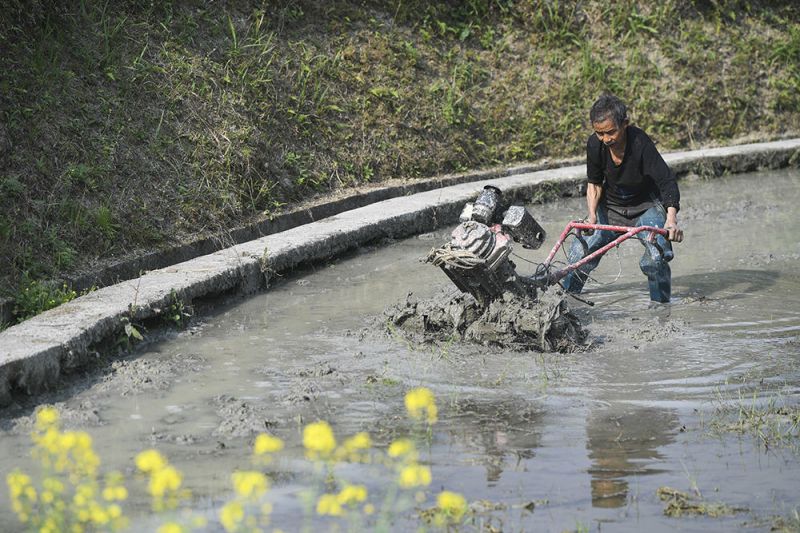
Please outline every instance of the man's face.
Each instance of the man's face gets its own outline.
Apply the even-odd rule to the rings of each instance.
[[[598,138],[602,143],[611,148],[624,144],[625,136],[625,129],[628,123],[626,119],[621,125],[617,125],[613,119],[609,117],[597,122],[592,123],[592,126]]]

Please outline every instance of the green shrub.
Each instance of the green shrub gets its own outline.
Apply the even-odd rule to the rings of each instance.
[[[13,314],[18,321],[22,321],[26,319],[70,301],[74,299],[78,296],[77,292],[68,287],[66,283],[60,286],[55,286],[35,280],[28,280],[15,296]]]

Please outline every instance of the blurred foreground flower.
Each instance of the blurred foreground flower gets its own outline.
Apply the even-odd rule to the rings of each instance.
[[[264,456],[268,454],[277,452],[283,449],[284,445],[283,441],[281,439],[265,433],[261,433],[256,438],[253,449],[253,454],[258,457]]]
[[[317,462],[315,471],[319,476],[317,488],[309,491],[308,512],[328,517],[345,517],[354,532],[371,527],[389,530],[395,517],[428,499],[426,488],[433,482],[430,467],[420,464],[416,440],[403,437],[392,440],[385,452],[374,450],[371,436],[364,431],[345,438],[339,447],[330,423],[319,421],[303,427],[303,444],[307,458]],[[37,410],[32,438],[34,443],[32,455],[39,460],[45,473],[39,488],[31,476],[18,470],[7,475],[12,508],[26,530],[48,532],[116,531],[129,525],[120,505],[129,497],[122,473],[108,474],[102,483],[97,477],[101,459],[94,453],[91,437],[83,431],[60,431],[59,412],[51,406]],[[170,511],[168,520],[157,528],[158,533],[182,533],[206,527],[207,520],[185,508],[178,519],[177,506],[192,496],[183,486],[183,475],[157,449],[146,449],[135,456],[136,469],[142,473],[154,512]],[[265,531],[270,522],[272,504],[267,498],[271,480],[260,470],[235,471],[231,476],[234,491],[231,500],[219,508],[218,521],[227,532]],[[337,478],[341,462],[369,464],[376,469],[389,469],[388,484],[380,509],[369,501],[370,495],[366,486]],[[438,413],[434,396],[428,388],[415,388],[404,396],[408,417],[432,426],[437,420]],[[438,524],[449,527],[456,525],[466,511],[466,502],[460,494],[444,491],[437,497],[437,505],[433,510]],[[251,460],[255,466],[270,463],[273,454],[285,448],[283,440],[263,432],[254,440]],[[379,476],[387,474],[384,470],[373,472]]]
[[[243,522],[245,514],[244,507],[240,501],[231,501],[222,507],[220,514],[220,521],[227,532],[232,532],[237,530]]]
[[[137,454],[135,461],[137,468],[144,473],[150,473],[162,469],[167,463],[166,459],[161,454],[161,453],[154,449],[148,449]]]
[[[467,506],[465,498],[460,494],[444,490],[437,497],[437,507],[446,515],[457,521],[463,516],[466,510]]]
[[[368,433],[364,432],[359,432],[345,440],[341,446],[335,451],[335,459],[340,460],[346,460],[352,462],[359,462],[366,463],[370,461],[369,451],[372,446],[372,440]]]
[[[32,457],[39,462],[42,472],[41,485],[37,491],[34,478],[18,469],[8,474],[6,479],[10,492],[12,509],[28,530],[43,532],[78,531],[92,530],[117,531],[127,526],[127,521],[118,502],[125,500],[129,494],[122,484],[122,474],[109,474],[102,484],[98,476],[100,460],[94,451],[91,437],[83,431],[61,431],[59,412],[53,406],[43,406],[36,411],[34,428],[31,437],[34,446],[31,452]]]
[[[413,461],[416,460],[416,448],[414,442],[406,438],[400,438],[392,442],[389,447],[387,453],[391,458],[408,458]]]
[[[429,425],[436,424],[438,412],[433,393],[427,388],[421,387],[410,390],[405,396],[405,406],[410,417],[417,420],[425,419]]]
[[[407,489],[417,487],[428,486],[432,480],[431,472],[428,467],[416,464],[411,464],[401,469],[399,477],[399,484],[402,488]]]
[[[308,425],[304,428],[303,435],[303,442],[306,452],[307,457],[314,460],[322,458],[327,458],[336,447],[336,441],[331,427],[326,421],[319,421]]]
[[[365,501],[368,495],[366,487],[362,485],[347,485],[341,490],[337,496],[337,501],[342,505],[354,505]]]
[[[327,493],[321,495],[317,501],[316,511],[318,515],[326,516],[324,515],[333,516],[340,516],[343,514],[343,510],[337,498],[337,494],[331,494]]]
[[[152,498],[152,507],[156,512],[175,509],[181,501],[190,497],[190,492],[182,488],[183,476],[174,466],[170,465],[165,457],[155,449],[141,451],[135,458],[136,467],[142,472],[149,476],[148,491]]]
[[[232,473],[232,479],[236,493],[243,498],[256,498],[264,494],[269,489],[269,483],[267,478],[263,473],[255,471],[240,471]]]

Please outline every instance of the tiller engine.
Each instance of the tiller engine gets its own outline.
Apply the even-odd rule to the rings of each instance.
[[[461,291],[472,295],[483,308],[507,291],[536,299],[538,290],[556,284],[570,272],[604,254],[624,241],[646,231],[646,238],[652,243],[657,234],[668,236],[668,230],[651,226],[628,227],[585,223],[581,221],[569,222],[544,262],[538,266],[533,276],[522,276],[517,273],[515,264],[509,259],[512,251],[512,241],[530,249],[539,249],[546,237],[545,231],[523,205],[506,206],[502,201],[502,192],[495,186],[485,186],[474,203],[466,203],[460,217],[460,224],[451,232],[451,240],[443,246],[431,250],[426,261],[440,267]],[[552,263],[556,253],[569,235],[575,235],[584,246],[585,253],[582,259],[559,269],[552,268]],[[581,231],[608,231],[620,234],[615,240],[597,250],[590,253],[581,235]]]
[[[512,251],[512,240],[526,248],[535,249],[540,247],[546,236],[545,232],[524,206],[503,206],[501,190],[492,186],[485,186],[474,203],[467,203],[460,217],[460,224],[451,232],[451,240],[443,246],[432,250],[427,258],[428,262],[440,267],[461,291],[472,295],[481,306],[486,306],[505,291],[520,292],[536,297],[536,286],[531,279],[517,274],[515,265],[509,258]]]

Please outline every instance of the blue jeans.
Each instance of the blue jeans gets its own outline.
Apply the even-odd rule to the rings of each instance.
[[[671,244],[665,237],[657,234],[655,243],[647,242],[650,232],[641,232],[636,236],[646,248],[640,261],[640,269],[647,276],[651,301],[669,303],[671,292],[671,270],[668,263],[674,256]],[[572,264],[614,240],[619,234],[608,231],[595,231],[591,236],[580,236],[575,239],[568,254],[569,263]],[[562,284],[568,292],[577,293],[581,292],[590,272],[596,268],[600,261],[600,257],[573,271],[564,278]],[[666,220],[666,211],[661,204],[657,203],[634,221],[633,226],[647,226],[664,227]],[[607,208],[601,204],[597,211],[597,224],[608,224]]]

